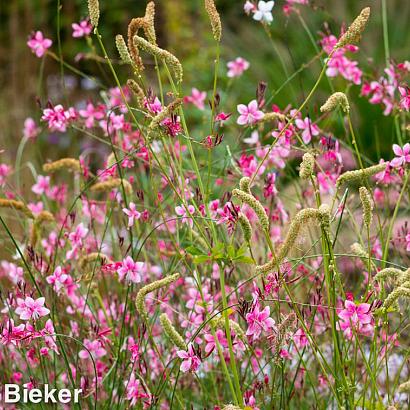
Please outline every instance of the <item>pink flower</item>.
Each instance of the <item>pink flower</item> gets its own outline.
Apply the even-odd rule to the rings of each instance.
[[[406,249],[409,253],[410,251],[410,234],[409,232],[406,236],[405,240],[406,240],[407,245]]]
[[[64,283],[68,278],[68,274],[64,273],[61,267],[62,266],[57,266],[55,270],[52,275],[46,277],[46,279],[47,283],[51,284],[56,293],[60,293],[60,290],[64,287]]]
[[[29,117],[25,119],[24,124],[23,134],[25,138],[34,140],[40,132],[40,128],[38,128],[35,122],[32,118]]]
[[[125,278],[126,281],[136,283],[140,283],[142,280],[142,275],[144,272],[145,264],[142,262],[136,262],[128,255],[123,261],[120,268],[116,269],[121,282]]]
[[[1,262],[1,266],[4,272],[9,278],[12,282],[13,284],[17,284],[21,281],[23,281],[24,272],[22,268],[17,266],[13,263],[9,263],[9,262],[4,260]]]
[[[266,306],[261,312],[259,309],[259,304],[255,304],[252,312],[246,314],[246,319],[248,324],[248,328],[246,334],[248,336],[252,336],[252,340],[257,340],[263,331],[267,331],[270,329],[274,328],[275,323],[274,319],[270,317],[270,307]]]
[[[304,120],[300,119],[296,119],[295,122],[296,126],[301,130],[303,130],[302,135],[303,142],[306,144],[310,143],[312,136],[316,136],[319,135],[319,129],[317,125],[312,123],[310,119],[307,116]]]
[[[11,167],[9,165],[5,164],[0,164],[0,186],[2,187],[5,185],[7,176],[9,175],[11,171]]]
[[[238,112],[241,114],[237,119],[237,123],[240,125],[244,125],[248,124],[251,125],[263,118],[264,114],[263,112],[258,109],[258,104],[256,100],[252,100],[247,106],[243,104],[239,104],[237,107]]]
[[[72,23],[73,34],[71,35],[75,38],[78,38],[87,36],[91,33],[92,29],[92,25],[88,19],[84,20],[83,20],[78,23]]]
[[[26,297],[24,300],[19,298],[17,300],[17,304],[18,306],[15,311],[17,315],[19,315],[21,320],[29,320],[31,319],[36,320],[40,318],[49,314],[50,310],[44,307],[45,299],[43,296],[35,300],[30,297]]]
[[[406,143],[402,148],[398,145],[397,144],[393,144],[393,150],[396,155],[396,156],[390,163],[393,167],[398,168],[403,166],[407,163],[410,163],[410,143]]]
[[[132,227],[134,225],[134,221],[135,219],[137,220],[140,218],[141,214],[140,212],[136,210],[136,206],[135,203],[131,202],[129,204],[129,209],[125,208],[123,208],[123,212],[128,216],[128,227]]]
[[[183,359],[182,364],[181,362],[180,370],[183,372],[196,372],[199,367],[201,362],[200,359],[195,353],[192,343],[191,342],[188,346],[188,350],[187,351],[181,350],[177,351],[177,354],[179,358]]]
[[[151,98],[146,98],[144,101],[144,107],[148,109],[151,113],[155,115],[161,112],[162,110],[162,105],[158,97],[153,97]]]
[[[241,76],[245,70],[246,71],[249,68],[250,64],[249,62],[241,57],[237,57],[236,59],[227,63],[228,71],[227,76],[231,78]]]
[[[83,345],[89,350],[84,349],[79,352],[79,356],[81,359],[85,359],[90,358],[90,352],[94,359],[100,358],[106,355],[106,351],[102,346],[102,344],[100,340],[96,340],[92,341],[88,339],[84,339]]]
[[[232,114],[230,113],[221,112],[215,116],[215,122],[220,122],[221,127],[223,125],[225,121],[227,121]]]
[[[76,246],[82,246],[82,241],[87,235],[89,231],[84,225],[85,224],[81,223],[76,227],[75,231],[71,232],[68,236],[69,239],[72,244]]]
[[[195,209],[193,205],[188,205],[188,213],[185,207],[181,206],[179,206],[175,207],[175,211],[178,216],[182,216],[183,217],[181,221],[184,223],[188,224],[192,229],[193,225],[193,218],[190,216],[193,215],[195,211]]]
[[[66,110],[64,108],[60,103],[58,105],[44,109],[43,113],[42,120],[48,122],[48,128],[54,131],[65,132],[70,121],[76,118],[76,113],[73,107]]]
[[[204,107],[204,102],[206,98],[206,93],[205,91],[201,92],[196,88],[192,88],[190,96],[185,96],[184,99],[185,102],[191,103],[201,110],[204,110],[205,106]]]
[[[124,382],[124,384],[126,387],[126,398],[130,401],[130,405],[135,407],[139,399],[144,398],[150,398],[149,394],[145,393],[145,392],[141,386],[140,382],[137,378],[136,380],[134,373],[132,373],[129,380]]]
[[[408,111],[410,110],[410,89],[407,87],[398,87],[399,92],[402,98],[401,98],[400,102],[400,106],[403,110]]]
[[[47,176],[38,175],[36,184],[32,186],[32,192],[33,192],[38,195],[46,194],[49,192],[50,188],[50,178],[51,177]]]
[[[27,45],[31,48],[32,52],[36,54],[37,57],[41,58],[45,53],[47,49],[51,47],[52,44],[52,40],[45,38],[42,32],[41,31],[37,31],[31,36],[27,42]]]
[[[308,345],[309,343],[309,341],[303,329],[301,328],[299,328],[295,333],[293,336],[293,340],[297,348],[300,349]]]
[[[244,5],[244,9],[245,13],[249,15],[251,12],[255,12],[257,8],[256,9],[256,5],[251,2],[252,1],[247,0]]]
[[[204,335],[206,336],[204,337],[206,342],[205,351],[207,354],[211,353],[216,347],[216,343],[214,338],[212,334],[209,333]],[[224,348],[228,347],[228,343],[223,330],[222,329],[218,329],[217,331],[216,329],[216,337],[220,346]]]
[[[95,120],[99,121],[103,119],[105,114],[104,113],[104,106],[99,104],[96,108],[91,102],[89,102],[86,107],[86,109],[79,110],[79,112],[80,116],[86,119],[85,124],[87,128],[93,128]]]
[[[370,304],[364,303],[357,305],[353,302],[347,299],[344,304],[345,309],[341,310],[338,314],[339,319],[341,319],[338,324],[339,329],[344,331],[343,332],[350,340],[353,336],[353,330],[355,330],[359,333],[365,335],[371,335],[373,331],[374,326],[372,322],[373,318],[370,309]]]

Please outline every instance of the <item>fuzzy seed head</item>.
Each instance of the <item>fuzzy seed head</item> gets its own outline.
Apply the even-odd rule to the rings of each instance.
[[[211,24],[213,36],[215,40],[219,42],[221,40],[222,30],[221,20],[218,12],[216,8],[214,0],[205,0],[205,8],[209,17]]]
[[[263,229],[267,232],[269,231],[269,219],[264,208],[260,202],[256,198],[249,194],[239,189],[235,189],[231,192],[233,196],[238,199],[242,202],[247,204],[251,208],[252,208],[258,217],[260,223]]]
[[[172,69],[176,78],[178,83],[182,82],[183,75],[183,71],[182,66],[179,60],[172,54],[168,51],[160,48],[154,44],[152,44],[148,41],[141,37],[134,35],[133,39],[135,47],[138,47],[168,64]]]
[[[63,158],[61,159],[53,162],[47,163],[43,165],[43,171],[47,173],[52,173],[62,169],[65,169],[70,170],[76,172],[80,172],[81,168],[80,161],[76,159],[72,158]]]
[[[179,272],[159,280],[153,282],[141,288],[137,294],[135,302],[137,310],[145,322],[148,322],[149,320],[148,314],[145,305],[145,297],[150,293],[156,290],[166,286],[176,281],[180,276]]]
[[[361,35],[365,28],[368,20],[370,16],[370,7],[365,7],[361,12],[344,34],[342,36],[336,45],[336,48],[340,48],[350,44],[359,43]]]
[[[115,39],[116,43],[116,46],[121,59],[125,64],[132,64],[132,62],[130,54],[129,54],[127,46],[124,39],[122,35],[118,34]]]
[[[243,232],[244,238],[247,243],[248,243],[251,241],[252,235],[252,227],[246,215],[241,212],[239,215],[238,220],[239,223]]]
[[[346,94],[345,94],[341,92],[337,92],[333,94],[332,94],[325,103],[320,107],[320,111],[324,113],[325,112],[330,112],[334,110],[335,110],[339,105],[346,114],[350,111],[350,105],[348,100]]]
[[[315,159],[313,155],[309,153],[304,153],[302,161],[300,167],[299,175],[301,179],[308,179],[312,176],[314,171]]]
[[[339,187],[345,183],[354,182],[359,181],[372,176],[386,169],[387,163],[381,163],[376,165],[366,168],[358,170],[348,171],[344,173],[339,176],[336,182],[336,187]]]
[[[94,28],[97,28],[98,26],[99,19],[100,15],[99,0],[88,0],[88,7],[90,19],[92,24]]]
[[[174,345],[180,349],[185,350],[187,350],[187,346],[182,337],[175,328],[172,324],[167,315],[167,314],[164,313],[160,315],[160,319],[161,325],[165,333],[170,340]]]
[[[372,216],[373,206],[372,198],[366,187],[360,187],[359,190],[359,194],[363,209],[363,221],[365,225],[369,228],[371,224],[373,215]]]

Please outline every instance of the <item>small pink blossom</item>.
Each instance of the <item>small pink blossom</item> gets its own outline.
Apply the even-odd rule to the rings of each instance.
[[[196,88],[192,88],[190,96],[186,96],[184,97],[184,101],[188,103],[191,103],[201,110],[204,110],[205,107],[204,102],[206,98],[206,92],[204,91],[200,91]]]
[[[402,147],[396,144],[393,144],[393,150],[396,155],[396,156],[390,163],[392,166],[396,168],[403,167],[406,163],[410,163],[410,143],[407,143]]]
[[[33,140],[37,137],[40,131],[40,129],[36,124],[34,120],[30,117],[27,117],[24,122],[23,135],[25,138]]]
[[[216,343],[214,338],[212,334],[209,333],[204,335],[206,336],[204,337],[206,342],[205,351],[207,354],[211,353],[216,347]],[[218,329],[215,333],[219,344],[221,347],[226,348],[228,347],[228,343],[223,330],[222,329]]]
[[[52,43],[52,40],[45,38],[42,32],[40,31],[36,31],[35,33],[31,35],[31,36],[27,42],[27,44],[32,51],[32,52],[36,54],[36,56],[40,58],[45,54],[47,49],[51,47]]]
[[[51,177],[47,176],[38,175],[36,184],[32,186],[32,192],[33,192],[38,195],[46,194],[49,192],[50,188],[50,178]]]
[[[0,164],[0,187],[4,187],[5,183],[6,183],[6,179],[11,172],[11,168],[9,165],[2,163],[4,164]]]
[[[104,106],[102,105],[95,106],[90,102],[88,102],[86,108],[84,109],[79,110],[79,113],[81,117],[86,119],[85,122],[85,126],[88,128],[93,128],[95,120],[99,121],[103,119],[105,115],[104,110]]]
[[[406,249],[409,253],[410,251],[410,232],[406,235],[405,239],[407,244]]]
[[[143,389],[139,380],[140,379],[136,379],[134,373],[132,373],[129,380],[124,382],[124,384],[126,388],[126,399],[130,401],[130,405],[132,406],[136,406],[138,401],[141,399],[149,398],[151,396],[150,395],[146,393]]]
[[[67,111],[60,103],[58,105],[44,109],[43,113],[42,120],[48,123],[48,128],[54,131],[65,132],[70,121],[76,118],[77,115],[74,108],[70,107]]]
[[[400,104],[400,108],[406,111],[409,111],[410,109],[410,89],[407,87],[398,87],[399,92],[401,96]]]
[[[317,125],[312,123],[310,119],[307,116],[304,120],[300,119],[296,119],[295,122],[296,126],[301,130],[303,130],[302,135],[303,142],[306,144],[310,143],[311,140],[313,136],[318,136],[319,134],[319,129]]]
[[[57,266],[55,270],[52,275],[46,277],[47,284],[48,283],[54,286],[53,287],[53,288],[56,293],[60,293],[61,290],[64,286],[65,281],[68,279],[68,275],[62,270],[61,266]]]
[[[264,113],[258,109],[258,104],[256,100],[252,100],[247,106],[243,104],[238,104],[237,109],[240,115],[237,120],[238,125],[246,125],[246,124],[250,125],[254,124],[258,121],[264,117]]]
[[[241,57],[237,57],[236,59],[227,63],[228,70],[227,74],[228,78],[239,77],[249,68],[250,64],[249,62]]]
[[[136,206],[135,203],[131,202],[129,204],[129,208],[123,208],[123,212],[128,216],[128,227],[132,227],[134,225],[134,221],[139,219],[141,217],[141,213],[140,212],[136,210]]]
[[[72,23],[72,27],[73,31],[72,35],[74,38],[78,38],[87,36],[91,33],[92,29],[92,25],[88,19],[84,20],[83,20],[78,23]]]
[[[36,320],[40,318],[49,314],[50,310],[44,307],[45,302],[45,298],[41,297],[35,300],[30,297],[26,297],[24,300],[20,298],[17,299],[17,304],[18,306],[15,311],[17,315],[19,315],[21,320],[26,320],[26,321],[31,319]]]
[[[361,334],[370,336],[373,332],[373,328],[374,328],[372,315],[370,311],[370,304],[364,303],[357,305],[352,301],[346,300],[344,304],[345,308],[338,313],[338,316],[340,320],[338,324],[340,330],[342,330],[347,338],[351,339],[353,336],[353,332],[356,331]]]
[[[188,224],[192,229],[193,225],[193,219],[191,215],[195,214],[195,209],[193,205],[188,205],[188,213],[184,206],[179,206],[175,207],[175,211],[178,216],[182,216],[182,220],[181,218],[182,223]]]
[[[89,350],[84,349],[79,351],[79,357],[82,359],[86,359],[90,358],[90,353],[93,358],[96,359],[100,358],[106,355],[106,351],[102,346],[102,344],[100,340],[94,340],[84,339],[83,345]]]
[[[128,255],[123,261],[121,265],[117,270],[121,282],[125,278],[126,282],[139,283],[142,281],[142,275],[144,272],[145,264],[142,262],[136,262]]]
[[[183,372],[195,372],[197,371],[199,367],[201,362],[199,357],[196,354],[193,347],[192,343],[191,342],[188,346],[188,350],[187,351],[181,350],[177,351],[177,354],[179,358],[183,359],[182,364],[181,362],[180,370]]]
[[[253,340],[257,340],[263,331],[267,331],[274,328],[275,324],[274,319],[270,317],[270,307],[266,306],[262,311],[260,311],[258,302],[251,312],[246,314],[246,320],[248,324],[248,328],[246,334],[247,336],[251,336]]]

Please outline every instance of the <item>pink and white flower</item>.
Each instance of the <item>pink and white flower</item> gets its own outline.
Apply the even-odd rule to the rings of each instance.
[[[50,310],[44,307],[45,302],[45,298],[41,297],[35,300],[29,296],[24,299],[18,298],[17,303],[18,306],[15,311],[17,315],[19,315],[21,320],[25,320],[26,321],[31,319],[36,320],[40,318],[49,314]]]
[[[188,210],[188,212],[185,206],[179,206],[175,207],[175,211],[178,216],[182,216],[182,220],[181,218],[182,223],[188,224],[192,229],[193,225],[193,220],[192,216],[195,212],[195,209],[193,205],[189,205],[187,206]]]
[[[73,31],[72,36],[75,38],[79,38],[88,36],[91,32],[92,30],[92,26],[89,20],[87,19],[83,20],[78,23],[72,23],[72,27]]]
[[[190,96],[186,96],[184,97],[184,101],[188,103],[191,103],[201,110],[204,110],[205,107],[204,102],[206,98],[206,92],[204,91],[200,91],[196,88],[192,88]]]
[[[260,336],[263,331],[267,331],[274,328],[275,324],[274,319],[270,317],[270,307],[266,306],[262,311],[259,309],[259,305],[260,304],[256,303],[252,311],[246,314],[246,320],[248,324],[248,328],[245,335],[252,337],[252,340],[257,340]]]
[[[257,9],[254,13],[253,18],[253,19],[257,21],[261,21],[263,23],[269,24],[273,21],[272,10],[274,5],[274,1],[268,1],[266,2],[262,0],[258,2]]]
[[[201,363],[200,359],[196,354],[193,347],[192,343],[189,343],[187,351],[181,350],[177,351],[177,355],[183,360],[181,364],[180,369],[182,372],[196,372],[198,369]]]
[[[338,324],[339,329],[343,331],[346,337],[350,339],[352,338],[355,331],[360,334],[366,335],[368,336],[372,335],[374,327],[373,322],[373,317],[370,311],[370,304],[364,303],[356,305],[353,301],[346,300],[344,304],[345,308],[338,313],[338,316],[340,320]]]
[[[139,219],[141,217],[141,213],[140,212],[136,210],[136,206],[135,203],[131,202],[129,204],[129,208],[123,208],[123,212],[128,216],[128,227],[132,227],[134,225],[134,221]]]
[[[396,144],[393,144],[393,150],[396,155],[396,157],[390,162],[391,166],[392,166],[396,168],[403,167],[406,163],[410,163],[410,143],[407,143],[402,147]]]
[[[236,107],[240,115],[237,120],[238,125],[252,125],[263,118],[264,113],[258,109],[258,104],[256,100],[252,100],[248,105],[240,104]]]
[[[125,277],[126,282],[139,283],[142,281],[142,276],[145,271],[145,262],[136,262],[128,255],[122,262],[121,266],[117,270],[119,277],[121,282]]]
[[[250,64],[249,62],[241,57],[237,57],[235,60],[227,62],[227,66],[228,70],[227,74],[228,78],[239,77],[249,68]]]
[[[37,31],[28,39],[27,44],[32,51],[32,52],[36,54],[36,56],[40,58],[45,54],[47,49],[51,47],[53,41],[49,39],[44,37],[43,33],[41,31]]]

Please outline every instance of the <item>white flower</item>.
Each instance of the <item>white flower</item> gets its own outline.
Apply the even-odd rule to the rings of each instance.
[[[258,10],[254,13],[253,18],[255,20],[265,22],[269,24],[273,21],[273,17],[271,12],[274,5],[274,1],[268,1],[266,2],[262,0],[258,2]]]

